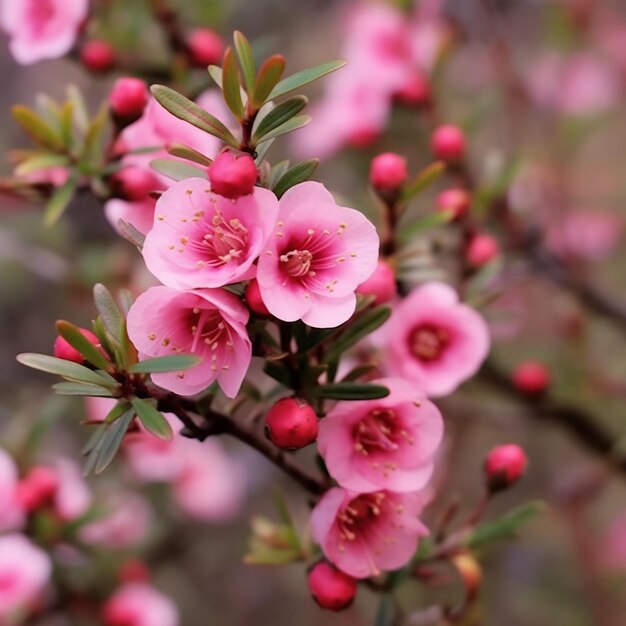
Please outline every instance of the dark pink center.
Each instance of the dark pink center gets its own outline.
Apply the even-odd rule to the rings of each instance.
[[[450,334],[446,329],[429,324],[424,324],[415,327],[408,336],[409,351],[418,359],[427,362],[438,360],[450,341]]]

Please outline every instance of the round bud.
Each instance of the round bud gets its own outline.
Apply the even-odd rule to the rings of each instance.
[[[374,296],[374,303],[378,305],[388,302],[394,298],[397,294],[397,285],[394,271],[388,263],[383,260],[379,260],[377,267],[371,276],[357,287],[356,292],[364,296]]]
[[[458,188],[452,188],[442,191],[437,197],[436,202],[438,210],[452,212],[454,219],[458,219],[466,215],[469,211],[471,204],[471,196],[466,190]]]
[[[431,93],[429,81],[426,76],[420,73],[416,73],[411,76],[400,89],[394,95],[395,99],[401,104],[409,106],[421,107],[429,104],[431,99]]]
[[[120,582],[127,583],[140,582],[138,583],[148,582],[150,579],[150,572],[148,567],[142,560],[130,558],[124,561],[120,566],[118,572],[118,577]]]
[[[265,429],[266,435],[275,446],[285,449],[299,449],[313,443],[317,438],[319,429],[317,416],[313,408],[302,399],[289,397],[281,399],[272,406],[266,415],[265,422]]]
[[[326,562],[318,562],[309,572],[307,582],[310,591],[314,599],[320,607],[334,611],[339,611],[345,609],[351,605],[357,592],[357,580],[351,577]]]
[[[547,367],[542,363],[535,361],[526,361],[519,364],[515,370],[512,377],[514,383],[518,390],[530,394],[540,394],[546,390],[550,382],[550,373]]]
[[[499,254],[500,250],[499,245],[496,239],[490,235],[484,233],[480,233],[473,236],[469,242],[467,247],[466,254],[467,262],[472,266],[476,268],[484,266],[495,258]]]
[[[116,81],[109,95],[109,104],[112,116],[118,126],[127,126],[140,118],[148,103],[149,99],[149,95],[146,83],[142,80],[131,77],[122,77]]]
[[[18,499],[25,511],[31,513],[51,502],[58,488],[59,484],[58,476],[52,468],[44,466],[36,466],[31,468],[24,478],[18,483],[17,492]]]
[[[251,194],[258,179],[258,171],[252,157],[247,154],[236,154],[231,151],[227,150],[218,155],[214,162],[208,167],[208,174],[211,185],[212,191],[226,198],[235,199],[241,196]]]
[[[431,139],[431,148],[436,158],[446,162],[455,162],[460,160],[464,157],[466,149],[466,141],[464,132],[458,127],[454,125],[449,124],[438,127],[433,133]]]
[[[161,186],[158,179],[155,174],[146,168],[135,166],[128,166],[115,173],[110,179],[110,184],[113,195],[124,200],[134,202],[144,200],[148,197],[151,192],[160,188]]]
[[[507,444],[496,447],[490,451],[485,460],[484,468],[489,489],[493,491],[504,489],[512,485],[519,480],[526,470],[527,464],[527,457],[525,451],[519,446],[515,444]]]
[[[398,191],[406,181],[408,176],[407,162],[405,158],[395,153],[388,152],[379,154],[371,162],[369,178],[370,182],[375,189],[381,191]]]
[[[196,66],[205,68],[209,65],[220,63],[224,49],[224,42],[220,35],[210,29],[204,28],[198,28],[189,33],[186,44],[190,60]]]
[[[113,48],[108,42],[101,40],[91,40],[82,47],[80,54],[83,65],[92,72],[105,72],[111,69],[115,63],[115,52]]]
[[[347,139],[347,144],[352,147],[358,149],[362,149],[367,148],[374,144],[380,137],[380,130],[376,128],[361,128],[351,133]]]
[[[260,290],[257,279],[252,279],[247,286],[245,293],[245,298],[248,305],[253,312],[262,316],[269,316],[270,314],[262,299]]]
[[[59,334],[54,343],[54,356],[58,358],[79,363],[83,363],[84,359],[82,355],[61,336]],[[87,329],[81,328],[80,331],[83,336],[95,346],[100,347],[100,340],[96,335]]]

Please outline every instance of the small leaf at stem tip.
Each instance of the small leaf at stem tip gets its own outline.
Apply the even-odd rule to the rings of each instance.
[[[87,339],[84,336],[78,327],[64,320],[60,320],[56,322],[56,328],[59,334],[88,361],[93,365],[103,370],[108,370],[112,367],[112,363],[106,359],[98,349]]]
[[[128,369],[128,373],[158,373],[173,372],[190,369],[196,366],[202,361],[202,357],[191,354],[178,354],[152,358],[131,365]]]
[[[442,161],[436,161],[428,166],[417,175],[412,182],[408,183],[405,187],[402,194],[402,200],[406,201],[414,197],[437,180],[444,173],[446,166]]]
[[[138,398],[131,398],[131,404],[137,414],[138,418],[146,429],[151,433],[157,437],[164,440],[171,440],[173,436],[173,432],[169,423],[161,413],[157,410],[153,404],[145,400]]]
[[[292,187],[311,178],[319,166],[319,159],[311,159],[296,164],[287,170],[281,177],[273,188],[275,195],[280,199],[285,192]]]
[[[249,95],[254,91],[256,74],[256,70],[251,48],[248,39],[239,31],[234,31],[234,41],[237,54],[244,78],[244,84]]]
[[[309,124],[312,120],[311,116],[305,115],[300,115],[290,119],[279,127],[267,133],[259,140],[259,145],[269,140],[271,140],[288,133],[292,132]]]
[[[44,215],[43,219],[45,227],[51,227],[58,221],[69,205],[73,197],[77,187],[77,181],[75,176],[71,176],[64,184],[56,189],[48,202],[44,211]]]
[[[238,147],[239,142],[223,123],[198,105],[181,94],[170,88],[163,85],[154,85],[150,88],[157,102],[173,115],[212,135],[217,137],[233,147]]]
[[[262,65],[256,78],[253,94],[251,98],[252,104],[259,109],[269,98],[268,97],[279,81],[285,68],[285,58],[281,55],[274,55],[266,60]]]
[[[15,176],[22,177],[35,171],[52,167],[58,167],[67,166],[69,161],[67,156],[53,153],[40,153],[21,162],[16,168],[14,172]]]
[[[155,171],[167,177],[176,181],[180,181],[192,178],[202,178],[208,180],[206,169],[201,169],[191,164],[165,159],[155,159],[150,162],[150,167]]]
[[[237,64],[232,48],[228,47],[224,54],[222,69],[222,88],[225,101],[237,120],[241,122],[245,117],[245,112],[243,103],[240,92],[241,87],[239,79]]]
[[[98,450],[94,468],[94,473],[99,474],[103,472],[113,460],[134,417],[134,410],[129,410],[110,425],[105,432],[102,438],[102,444]]]
[[[31,109],[22,105],[14,105],[12,108],[12,116],[25,132],[37,143],[55,151],[62,150],[64,146],[61,138],[51,126],[47,122]]]
[[[167,152],[173,156],[185,159],[206,167],[210,166],[213,161],[208,157],[190,147],[183,144],[175,143],[166,145]]]
[[[259,123],[253,134],[253,141],[256,143],[264,136],[280,127],[304,109],[308,103],[308,99],[304,96],[297,96],[280,104],[267,113],[267,114]]]
[[[312,389],[312,395],[328,399],[341,400],[348,400],[352,401],[378,399],[386,397],[390,394],[389,389],[383,386],[370,384],[360,383],[341,382],[339,383],[332,383],[322,384]]]
[[[118,306],[109,290],[102,283],[96,283],[93,289],[94,301],[97,309],[107,330],[118,342],[122,343],[125,330],[125,320]]]
[[[270,93],[268,99],[272,100],[298,89],[322,77],[339,69],[347,64],[347,61],[341,60],[335,60],[326,62],[314,67],[306,69],[291,75],[278,83]]]
[[[42,354],[30,353],[23,353],[16,356],[17,361],[26,366],[35,369],[64,377],[73,381],[89,383],[108,388],[114,388],[115,384],[112,383],[107,379],[88,368],[73,362]]]

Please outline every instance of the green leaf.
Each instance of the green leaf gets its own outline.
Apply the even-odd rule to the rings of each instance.
[[[61,138],[49,124],[32,110],[22,105],[16,105],[12,107],[12,115],[16,121],[21,127],[35,142],[48,148],[57,151],[63,150],[63,143]]]
[[[102,444],[97,453],[97,457],[94,468],[95,474],[100,474],[107,468],[114,458],[134,417],[134,410],[129,410],[109,426],[102,437]]]
[[[145,242],[145,235],[135,228],[131,223],[127,222],[120,218],[117,223],[120,233],[124,238],[135,246],[141,253]]]
[[[296,164],[287,170],[281,177],[273,188],[275,194],[279,199],[289,189],[294,186],[311,178],[319,166],[319,159],[310,159]]]
[[[332,344],[324,357],[324,362],[328,363],[337,359],[349,348],[381,326],[388,320],[391,314],[391,308],[387,306],[379,306],[362,315],[361,317],[348,325],[346,329]]]
[[[234,39],[235,47],[241,68],[247,92],[250,94],[254,92],[256,70],[251,48],[248,39],[239,31],[234,31]]]
[[[342,60],[333,60],[305,70],[296,73],[284,79],[275,86],[269,95],[268,99],[272,100],[298,89],[316,80],[345,66],[347,62]]]
[[[312,393],[314,396],[336,400],[350,400],[352,401],[378,399],[389,396],[389,389],[383,386],[363,383],[339,382],[341,383],[331,383],[323,384],[313,388]]]
[[[89,118],[88,109],[84,99],[80,91],[74,84],[67,86],[66,91],[68,99],[72,104],[74,113],[74,120],[80,131],[85,132],[89,125]]]
[[[245,111],[240,91],[241,87],[239,79],[237,64],[232,48],[228,47],[225,51],[222,68],[222,88],[225,101],[237,120],[241,122],[245,117]]]
[[[109,370],[112,365],[90,341],[83,335],[78,327],[64,320],[60,320],[56,322],[56,327],[59,334],[87,360],[93,365],[102,370]]]
[[[378,363],[373,362],[369,362],[355,367],[347,374],[343,378],[341,382],[350,382],[355,381],[367,374],[377,369]]]
[[[139,398],[131,398],[131,404],[136,412],[139,419],[145,428],[151,433],[161,439],[167,440],[171,440],[173,436],[173,432],[171,426],[162,414],[156,409],[154,405],[147,401]]]
[[[60,382],[52,385],[52,390],[59,395],[76,396],[110,397],[114,397],[112,392],[108,389],[97,385],[85,383],[71,382]]]
[[[374,626],[393,626],[395,618],[395,611],[393,598],[390,593],[386,593],[381,597],[374,622]]]
[[[86,456],[95,449],[98,445],[107,428],[107,423],[103,422],[98,424],[89,438],[85,444],[81,452],[81,456]],[[115,409],[116,408],[121,405],[116,405]]]
[[[208,157],[188,146],[177,143],[173,143],[166,146],[167,152],[171,155],[191,161],[206,167],[210,166],[213,161]]]
[[[71,176],[64,184],[56,189],[48,202],[44,211],[43,221],[45,226],[49,227],[55,224],[68,207],[75,193],[77,186],[77,181],[75,177]]]
[[[150,167],[157,172],[166,176],[176,181],[179,181],[191,178],[202,178],[208,181],[207,171],[186,163],[165,159],[155,159],[150,162]]]
[[[474,549],[497,540],[515,537],[521,527],[530,520],[544,511],[546,507],[545,503],[538,501],[534,501],[520,506],[515,509],[494,522],[483,524],[472,532],[463,543],[466,547]]]
[[[71,149],[73,142],[73,138],[74,130],[73,126],[74,122],[73,116],[74,116],[73,106],[72,102],[68,101],[63,104],[60,112],[59,121],[60,125],[59,127],[61,139],[62,142],[65,147]]]
[[[436,211],[413,222],[406,226],[403,226],[398,232],[398,239],[401,244],[406,244],[417,235],[432,229],[449,223],[454,219],[455,215],[453,211]]]
[[[26,366],[49,373],[61,376],[74,381],[90,383],[100,386],[110,388],[115,386],[102,376],[86,367],[74,362],[46,355],[33,353],[23,353],[16,356],[17,361]]]
[[[311,122],[312,118],[307,115],[301,115],[292,118],[277,128],[265,134],[259,141],[259,143],[263,143],[269,140],[272,140],[278,137],[296,130],[307,125]]]
[[[280,363],[273,361],[266,361],[264,371],[266,374],[287,388],[292,388],[294,381],[292,372]]]
[[[270,141],[265,141],[258,146],[255,151],[256,153],[255,162],[258,166],[261,164],[267,153],[273,144],[275,140],[268,140]]]
[[[168,111],[175,116],[212,135],[217,137],[224,142],[234,147],[238,147],[239,142],[223,123],[198,105],[181,94],[170,88],[163,85],[152,85],[151,90],[156,100]]]
[[[97,309],[107,330],[118,342],[122,342],[125,331],[125,322],[124,317],[109,290],[102,283],[97,283],[93,289],[94,301]]]
[[[176,354],[148,359],[131,365],[128,369],[128,373],[152,373],[173,372],[185,370],[193,368],[202,361],[202,357],[191,354]]]
[[[109,108],[107,103],[103,103],[96,115],[89,125],[85,137],[81,152],[81,160],[94,166],[102,164],[102,159],[104,151],[105,132],[110,119],[109,114]]]
[[[257,76],[253,93],[251,98],[253,106],[259,108],[269,99],[270,93],[274,90],[284,71],[285,67],[285,58],[281,55],[274,55],[266,60],[261,67]]]
[[[67,166],[69,162],[68,157],[64,155],[49,153],[44,153],[28,158],[20,163],[15,170],[15,176],[22,177],[36,171],[52,167]]]
[[[253,134],[253,141],[256,143],[262,139],[262,137],[279,128],[305,108],[308,102],[307,98],[303,96],[297,96],[282,103],[267,113],[267,114],[260,122]]]
[[[405,187],[402,196],[402,200],[406,201],[414,197],[437,180],[445,172],[446,168],[445,163],[438,161],[431,164],[419,173],[412,182],[408,183]]]

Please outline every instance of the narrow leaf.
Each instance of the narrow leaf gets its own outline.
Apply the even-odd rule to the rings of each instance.
[[[151,90],[156,100],[168,111],[176,117],[183,120],[208,133],[217,137],[226,143],[234,147],[238,147],[239,143],[225,125],[212,115],[203,109],[198,105],[181,94],[170,88],[163,85],[152,85]]]
[[[222,68],[222,87],[225,101],[237,120],[242,121],[245,116],[245,111],[240,91],[241,87],[239,79],[237,64],[232,48],[228,47],[225,51]]]
[[[212,164],[212,159],[190,147],[179,143],[173,143],[166,146],[167,152],[173,156],[185,159],[207,167]]]
[[[453,211],[437,211],[421,218],[398,230],[398,239],[401,244],[406,244],[417,235],[432,229],[449,223],[454,219],[455,215]]]
[[[139,419],[145,428],[151,433],[161,439],[167,440],[171,440],[173,436],[173,432],[171,426],[165,418],[151,403],[139,398],[132,398],[131,403],[136,412]]]
[[[389,395],[389,389],[383,386],[370,384],[360,383],[341,382],[339,383],[330,383],[319,385],[312,390],[313,395],[327,399],[356,401],[361,400],[380,399]]]
[[[394,626],[395,614],[393,598],[390,593],[386,593],[381,597],[374,622],[374,626]]]
[[[70,177],[63,185],[55,190],[44,211],[44,216],[43,220],[45,226],[49,227],[55,224],[68,207],[73,197],[77,187],[77,182],[74,177]]]
[[[111,368],[112,364],[101,353],[81,332],[79,328],[69,322],[60,319],[56,324],[56,328],[60,335],[88,361],[93,365],[103,370],[107,370]]]
[[[86,131],[89,125],[89,118],[88,109],[84,99],[79,89],[74,85],[69,85],[66,90],[69,101],[73,104],[74,119],[77,126],[82,132]]]
[[[134,411],[129,410],[121,417],[112,423],[106,431],[103,437],[103,442],[98,454],[94,469],[95,474],[100,474],[107,468],[114,458],[134,417]]]
[[[185,370],[193,368],[202,361],[202,357],[191,354],[178,354],[154,358],[141,361],[132,365],[128,369],[128,373],[153,373],[172,372]]]
[[[140,252],[142,251],[145,241],[145,236],[130,223],[125,221],[120,218],[118,221],[118,227],[121,235],[128,241],[137,247]]]
[[[414,180],[407,185],[404,190],[401,198],[406,201],[414,197],[437,180],[438,180],[445,171],[446,167],[440,160],[429,165],[416,176]]]
[[[76,381],[90,383],[104,387],[112,388],[114,386],[110,382],[95,372],[77,363],[42,354],[30,353],[21,353],[15,358],[22,364],[31,368],[57,375]]]
[[[283,135],[294,131],[309,124],[313,118],[307,115],[301,115],[292,118],[277,128],[265,134],[259,141],[259,143],[263,143],[269,140],[271,140]]]
[[[68,165],[68,157],[64,155],[49,153],[40,154],[27,159],[20,163],[15,170],[15,175],[21,177],[33,172],[43,169]]]
[[[266,60],[261,67],[257,76],[251,103],[259,109],[269,98],[268,97],[279,81],[285,69],[285,58],[281,55],[274,55]]]
[[[349,373],[345,375],[341,382],[350,382],[355,381],[372,372],[377,369],[379,363],[369,362],[357,366],[352,369]]]
[[[113,397],[113,393],[109,389],[93,384],[73,382],[60,382],[52,385],[53,391],[59,395],[78,396],[109,397]]]
[[[284,175],[277,182],[273,189],[275,194],[279,199],[289,189],[297,184],[308,180],[313,176],[319,165],[319,159],[310,159],[296,164],[286,171]]]
[[[63,143],[61,138],[49,124],[32,110],[27,107],[20,105],[16,105],[12,107],[12,114],[15,120],[30,137],[37,143],[53,150],[58,151],[63,149]]]
[[[96,448],[101,440],[108,425],[104,422],[99,424],[95,427],[94,431],[89,438],[85,444],[81,452],[81,456],[86,456]]]
[[[121,343],[124,332],[125,324],[124,318],[118,306],[110,292],[103,284],[97,283],[94,287],[93,291],[95,304],[106,328],[117,341]]]
[[[285,123],[295,116],[306,107],[308,100],[305,96],[297,96],[280,104],[270,111],[260,122],[253,134],[253,142],[258,142],[261,138],[280,127]]]
[[[256,70],[251,48],[248,39],[239,31],[235,31],[234,36],[234,41],[246,88],[249,95],[254,92]]]
[[[150,167],[154,170],[176,181],[179,181],[191,178],[199,178],[208,179],[206,171],[192,165],[178,161],[163,159],[150,160]]]
[[[345,66],[347,62],[342,60],[333,60],[305,70],[296,73],[279,82],[273,89],[269,95],[268,99],[272,100],[298,89],[316,80]]]

